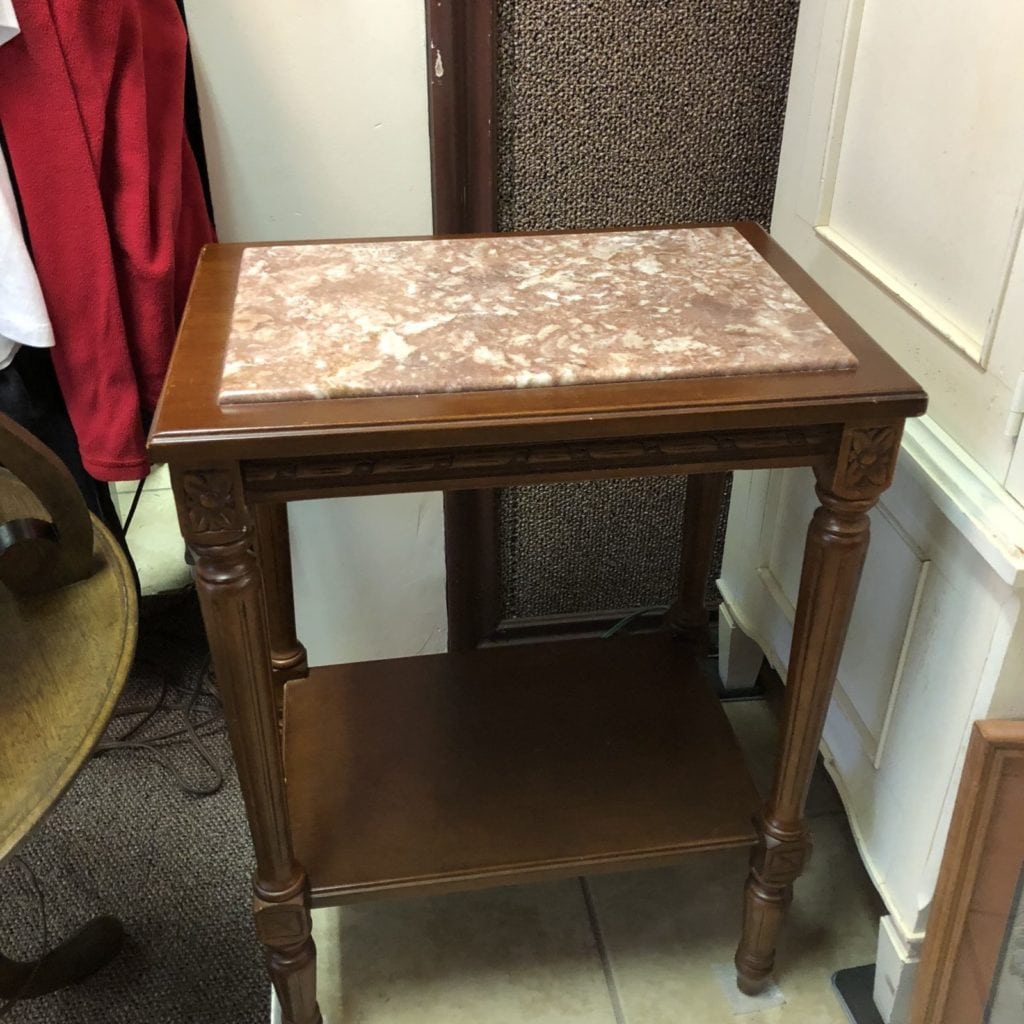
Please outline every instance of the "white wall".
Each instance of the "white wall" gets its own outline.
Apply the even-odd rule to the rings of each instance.
[[[224,241],[430,234],[432,221],[427,119],[424,5],[421,0],[377,0],[355,3],[338,0],[305,0],[300,4],[283,4],[276,0],[186,0],[219,237]],[[298,627],[313,665],[443,650],[446,638],[441,496],[431,493],[290,504]]]
[[[424,4],[418,0],[305,0],[299,5],[270,0],[187,0],[186,9],[200,94],[202,121],[211,175],[218,230],[222,240],[264,240],[431,233],[431,220],[426,84]]]

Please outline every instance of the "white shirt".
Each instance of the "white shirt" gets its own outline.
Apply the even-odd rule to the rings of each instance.
[[[23,238],[17,207],[6,161],[0,156],[0,371],[9,365],[21,344],[37,347],[50,347],[54,345],[54,337],[35,269]],[[10,0],[0,0],[0,45],[14,37],[20,29]]]
[[[13,0],[0,0],[0,45],[8,41],[16,35],[19,31],[19,24],[13,8]]]

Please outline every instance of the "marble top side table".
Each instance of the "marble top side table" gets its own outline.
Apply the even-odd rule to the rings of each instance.
[[[287,1024],[318,1023],[309,908],[388,894],[432,892],[667,863],[691,851],[752,845],[737,963],[739,987],[755,993],[770,979],[781,921],[810,848],[803,807],[868,542],[869,511],[893,478],[904,419],[924,413],[927,398],[919,387],[754,224],[658,230],[259,246],[216,245],[203,252],[150,440],[152,457],[170,464],[182,532],[195,556],[197,584],[256,852],[254,916]],[[581,640],[309,669],[295,628],[284,502],[315,497],[462,489],[657,473],[716,474],[735,468],[813,466],[819,502],[807,538],[788,677],[783,735],[773,791],[761,809],[731,731],[686,648],[664,636]]]

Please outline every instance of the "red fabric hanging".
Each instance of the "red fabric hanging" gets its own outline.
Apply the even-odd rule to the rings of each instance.
[[[22,33],[0,48],[0,116],[24,210],[31,249],[55,336],[54,364],[88,471],[100,480],[134,479],[148,472],[141,412],[155,408],[200,247],[213,239],[196,164],[184,130],[185,28],[173,0],[14,0]]]

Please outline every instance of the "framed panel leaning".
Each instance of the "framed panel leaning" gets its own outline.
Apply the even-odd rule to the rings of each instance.
[[[990,721],[975,723],[940,872],[932,918],[926,937],[911,1018],[912,1024],[1005,1024],[1024,1019],[1024,727],[1024,721]]]

